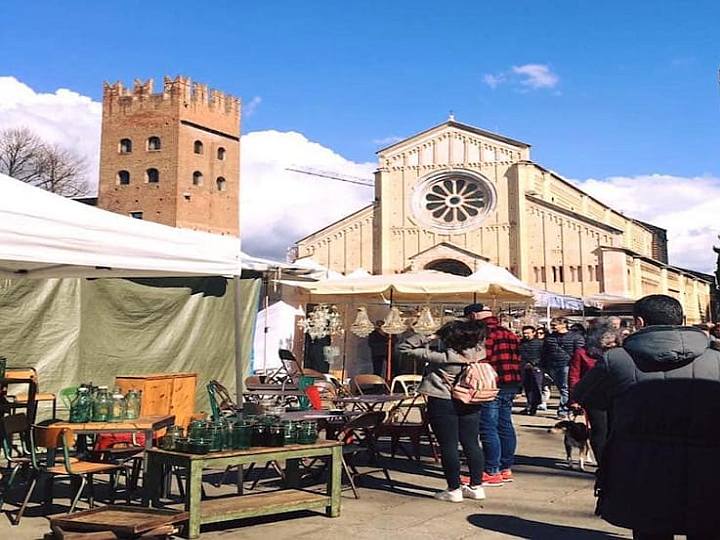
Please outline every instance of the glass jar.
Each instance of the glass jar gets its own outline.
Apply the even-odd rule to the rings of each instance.
[[[97,422],[105,422],[109,420],[111,409],[111,398],[108,392],[108,388],[105,386],[100,386],[93,402],[92,411],[92,421]]]
[[[297,437],[298,425],[295,421],[287,420],[282,422],[284,433],[284,444],[286,445],[297,444]]]
[[[298,427],[297,438],[297,442],[300,444],[314,444],[317,440],[318,432],[317,427],[317,423],[314,421],[302,421]]]
[[[250,422],[241,420],[233,424],[231,437],[232,441],[232,449],[246,449],[251,446],[253,425]]]
[[[180,426],[175,426],[175,425],[168,428],[165,435],[160,441],[160,448],[167,450],[172,450],[175,448],[175,444],[176,440],[183,437],[183,428]]]
[[[210,452],[211,444],[210,440],[204,439],[189,439],[187,445],[188,443],[188,452],[195,454],[206,454]]]
[[[138,391],[134,390],[129,390],[125,398],[125,413],[124,415],[125,419],[132,420],[139,418],[140,414],[141,406],[141,400]]]
[[[208,424],[205,420],[194,420],[189,424],[188,431],[188,437],[195,439],[202,439],[206,438],[206,432]]]
[[[280,447],[284,446],[285,439],[284,428],[282,424],[274,424],[269,427],[268,446],[275,447]]]
[[[111,397],[111,403],[110,412],[108,420],[111,422],[121,422],[125,418],[126,410],[126,405],[125,398],[119,388],[115,388],[115,389]]]
[[[253,424],[251,443],[253,447],[263,447],[268,446],[268,441],[269,427],[267,424],[260,422]]]
[[[85,387],[79,387],[75,397],[71,403],[70,409],[69,420],[72,423],[81,423],[90,422],[92,415],[92,398],[91,400],[89,389]]]
[[[177,438],[175,441],[175,451],[183,453],[188,453],[190,448],[189,438],[182,438]]]
[[[210,452],[218,452],[223,450],[225,439],[225,435],[222,424],[213,423],[208,426],[205,431],[205,437],[210,443]]]

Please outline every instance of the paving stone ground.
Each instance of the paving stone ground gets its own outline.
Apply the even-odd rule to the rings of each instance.
[[[263,540],[352,538],[356,540],[374,540],[404,537],[415,540],[434,539],[495,539],[508,538],[566,540],[579,540],[632,538],[628,531],[612,527],[594,515],[593,474],[568,469],[564,462],[564,452],[561,435],[548,433],[548,429],[555,421],[550,412],[545,416],[529,417],[515,414],[514,421],[518,434],[517,464],[514,468],[516,481],[500,488],[487,489],[487,499],[483,501],[467,501],[457,504],[439,502],[432,499],[432,493],[445,487],[440,467],[427,457],[419,467],[405,459],[396,459],[390,462],[390,472],[395,486],[392,490],[386,485],[381,472],[361,480],[360,499],[356,501],[349,490],[343,492],[341,517],[332,519],[320,514],[303,513],[226,523],[203,527],[202,538],[238,538]],[[49,530],[48,521],[34,509],[29,509],[19,528],[12,526],[6,516],[0,516],[0,539],[38,539]],[[61,513],[69,502],[61,497],[57,501],[56,510]],[[222,492],[208,485],[208,495]],[[6,505],[6,510],[14,510],[14,505]]]

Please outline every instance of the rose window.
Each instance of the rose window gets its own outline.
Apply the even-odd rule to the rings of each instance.
[[[494,207],[495,195],[492,185],[480,175],[466,171],[450,171],[434,175],[420,182],[416,188],[414,196],[414,212],[416,217],[426,225],[437,228],[457,230],[468,229],[477,226]]]

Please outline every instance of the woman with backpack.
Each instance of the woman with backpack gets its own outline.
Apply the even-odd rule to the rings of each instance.
[[[416,347],[408,343],[399,345],[398,349],[410,357],[427,363],[419,391],[427,397],[427,409],[429,421],[440,446],[442,465],[448,488],[433,495],[436,499],[449,502],[461,502],[465,498],[480,500],[486,497],[481,485],[484,466],[484,455],[479,443],[480,405],[453,390],[462,380],[469,366],[486,359],[484,341],[487,327],[479,320],[460,320],[449,322],[436,332],[437,339],[426,342],[424,346]],[[470,470],[470,485],[460,483],[460,461],[458,442],[462,445]],[[461,398],[453,400],[453,394]]]

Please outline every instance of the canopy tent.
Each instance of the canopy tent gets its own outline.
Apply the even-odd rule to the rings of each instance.
[[[249,354],[254,317],[256,313],[259,286],[256,282],[250,289],[239,281],[243,269],[263,271],[273,268],[294,269],[285,264],[247,256],[241,252],[239,239],[195,231],[184,230],[116,214],[64,198],[0,174],[0,277],[16,280],[54,278],[213,276],[232,276],[235,280],[222,291],[233,307],[229,319],[227,312],[220,319],[234,321],[224,335],[235,355],[236,388],[240,393]],[[47,322],[59,328],[63,327],[62,316],[55,319],[44,313],[27,313],[26,324],[0,343],[1,347],[24,363],[43,364],[31,342],[40,330],[35,325]],[[56,300],[61,297],[43,284],[37,285],[38,297],[25,286],[19,294],[9,280],[0,290],[0,300],[5,314],[13,313],[18,304],[37,306],[38,310],[58,309]],[[84,346],[93,332],[94,321],[73,309],[66,316],[72,318],[66,323],[73,346],[65,348],[73,353],[64,360],[89,361]],[[156,339],[165,344],[165,351],[173,350],[167,339],[184,339],[184,347],[201,343],[196,334],[211,331],[203,324],[203,318],[188,311],[193,306],[178,310],[174,323],[191,318],[196,323],[190,333],[181,331],[168,333],[158,326]],[[78,300],[93,293],[86,286],[74,285],[64,296],[63,305],[87,307],[87,302]],[[107,309],[120,309],[128,294],[115,287],[116,293],[108,293]],[[184,351],[201,363],[213,356],[202,352],[201,346],[195,351]],[[2,317],[2,328],[10,328],[12,320]],[[171,286],[188,290],[188,286],[175,282]],[[207,314],[207,308],[197,308],[196,314]],[[140,297],[157,294],[138,290]],[[151,311],[157,306],[147,303],[144,308]],[[108,343],[113,343],[115,336],[109,336]],[[194,296],[195,285],[188,291]],[[170,288],[166,282],[161,288]]]
[[[281,280],[282,284],[293,287],[309,295],[310,299],[339,302],[344,297],[353,296],[355,300],[390,302],[425,302],[429,301],[449,303],[466,303],[478,300],[501,302],[525,302],[532,301],[532,292],[526,288],[506,283],[498,283],[458,276],[433,270],[397,274],[360,276],[356,278],[349,277],[308,282]]]
[[[238,238],[176,228],[132,218],[93,207],[68,199],[0,174],[0,277],[146,277],[150,276],[239,275],[242,268],[261,271],[286,265],[241,254]]]

